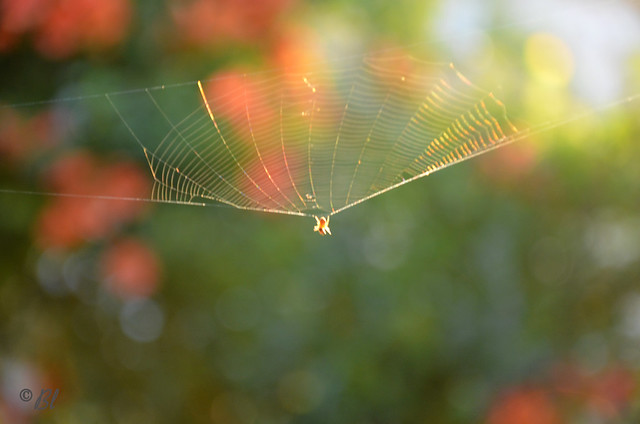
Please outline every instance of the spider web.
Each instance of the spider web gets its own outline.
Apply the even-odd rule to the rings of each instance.
[[[507,118],[503,104],[491,94],[473,85],[451,65],[425,63],[410,57],[367,57],[359,63],[339,69],[324,69],[295,74],[232,75],[196,83],[106,96],[130,133],[142,147],[154,179],[152,199],[165,202],[193,204],[222,203],[236,208],[305,216],[333,215],[387,191],[510,141],[516,130]]]

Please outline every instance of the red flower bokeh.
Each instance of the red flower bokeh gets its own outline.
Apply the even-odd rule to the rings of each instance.
[[[507,184],[520,182],[531,174],[538,162],[538,152],[534,145],[525,141],[509,145],[498,149],[480,158],[476,163],[479,171],[492,181],[498,183]]]
[[[634,374],[630,369],[619,363],[613,363],[597,372],[584,369],[574,362],[563,362],[554,365],[536,385],[521,385],[513,387],[497,399],[490,409],[487,420],[487,424],[509,424],[513,423],[524,424],[532,423],[541,424],[556,424],[568,422],[571,418],[586,412],[604,422],[616,421],[624,416],[625,410],[633,400],[636,390],[636,383]]]
[[[632,399],[636,390],[636,383],[632,372],[621,365],[615,364],[597,373],[588,372],[573,364],[564,363],[556,365],[552,372],[552,382],[558,394],[588,406],[602,417],[608,420],[617,418]]]
[[[620,366],[616,366],[605,370],[598,375],[593,380],[588,395],[588,401],[590,405],[598,411],[602,417],[608,420],[617,418],[623,410],[633,398],[636,387],[635,379],[629,370]]]
[[[129,0],[111,0],[107,1],[93,0],[0,0],[0,51],[7,51],[17,43],[21,36],[28,34],[32,35],[35,48],[44,56],[53,59],[62,59],[82,51],[98,51],[113,47],[123,40],[130,23],[132,12]]]
[[[159,262],[154,252],[139,240],[129,238],[117,242],[110,246],[103,254],[101,260],[101,271],[106,287],[113,293],[122,298],[149,297],[157,291],[159,283],[160,267]]]
[[[27,159],[31,155],[36,152],[40,152],[45,149],[54,145],[58,142],[59,136],[52,111],[44,111],[30,118],[25,117],[13,109],[7,107],[0,110],[0,159],[10,165],[16,165]]]
[[[87,153],[78,153],[61,159],[45,174],[47,186],[56,193],[72,195],[77,197],[58,197],[44,208],[36,225],[36,239],[41,247],[59,247],[66,248],[75,247],[87,240],[95,240],[105,237],[120,225],[133,219],[141,213],[144,205],[140,202],[128,200],[126,198],[147,198],[150,189],[148,179],[142,171],[133,163],[127,162],[104,164]]]
[[[504,394],[492,407],[489,413],[488,424],[560,424],[558,411],[548,395],[544,390],[537,388],[518,387]]]
[[[326,60],[323,52],[320,46],[320,42],[312,32],[301,28],[292,27],[285,30],[273,45],[270,55],[270,59],[274,66],[281,69],[289,74],[304,74],[311,71],[316,72],[321,72]]]
[[[290,146],[285,152],[286,156],[286,164],[282,149],[273,149],[261,152],[261,159],[256,155],[251,164],[246,170],[248,177],[242,173],[238,173],[239,184],[243,191],[252,199],[265,207],[272,208],[283,207],[287,208],[304,206],[303,193],[298,192],[301,188],[295,186],[295,182],[299,182],[304,180],[301,163],[295,158],[302,156],[295,149]]]
[[[0,0],[0,51],[4,51],[8,50],[16,44],[22,34],[29,31],[40,22],[41,22],[46,11],[45,4],[50,2],[47,0]]]
[[[273,87],[263,88],[267,85],[257,79],[239,72],[229,71],[212,75],[209,81],[205,82],[203,88],[209,104],[216,118],[220,117],[230,122],[234,127],[234,131],[240,139],[252,145],[252,139],[261,129],[265,124],[273,126],[277,116],[267,99],[272,99],[275,94]],[[255,135],[250,134],[252,128]],[[247,124],[251,123],[251,127]]]
[[[197,47],[204,47],[230,41],[251,41],[258,40],[266,36],[273,28],[278,18],[291,4],[293,0],[193,0],[189,1],[173,1],[172,14],[179,38],[189,45]]]

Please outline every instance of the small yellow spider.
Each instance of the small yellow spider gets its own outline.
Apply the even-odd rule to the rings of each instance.
[[[319,234],[323,236],[327,234],[331,235],[331,232],[329,226],[329,221],[330,217],[323,217],[317,218],[319,217],[315,216],[316,221],[316,225],[314,227],[314,232],[318,232]]]

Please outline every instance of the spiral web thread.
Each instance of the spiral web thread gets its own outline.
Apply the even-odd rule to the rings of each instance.
[[[107,98],[128,129],[142,147],[154,179],[153,199],[164,202],[194,204],[216,202],[243,209],[307,216],[333,215],[396,187],[496,147],[510,140],[517,131],[507,118],[503,104],[490,93],[474,86],[451,65],[428,64],[409,57],[390,58],[368,57],[358,64],[342,69],[324,69],[302,74],[240,75],[223,77],[179,87],[165,88]]]

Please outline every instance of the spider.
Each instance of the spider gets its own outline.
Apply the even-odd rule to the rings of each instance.
[[[329,226],[329,221],[330,217],[323,217],[317,218],[319,217],[315,216],[316,221],[316,225],[314,227],[314,232],[318,232],[319,234],[323,236],[327,234],[331,235],[331,232]]]

